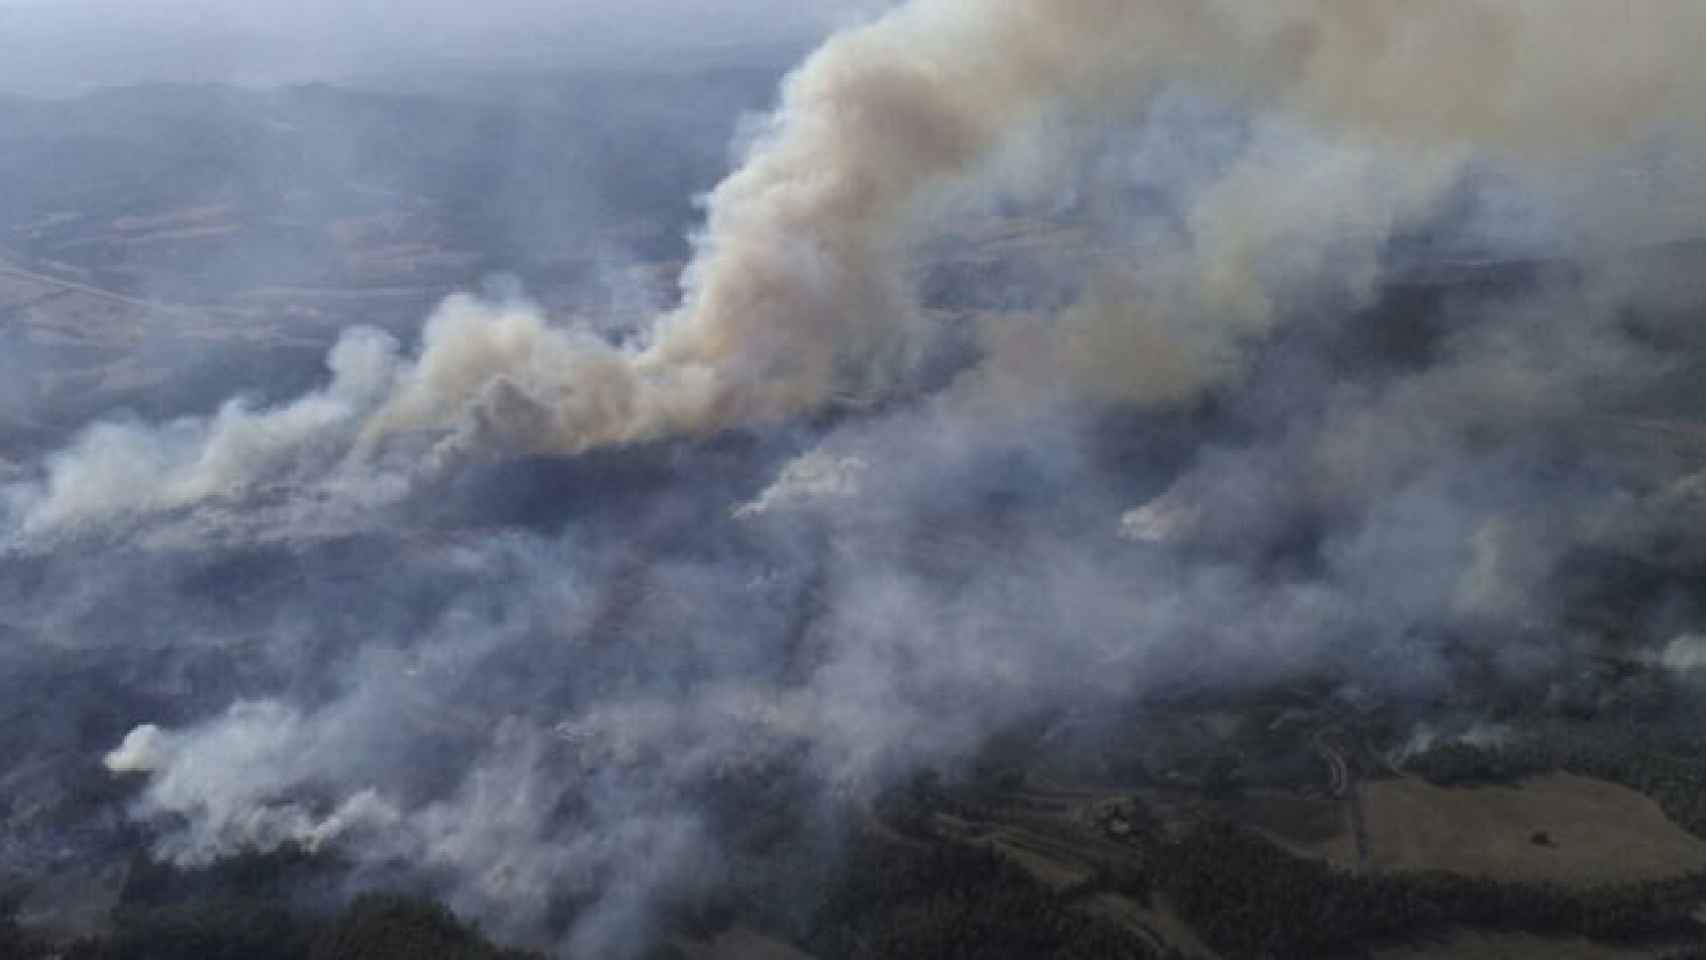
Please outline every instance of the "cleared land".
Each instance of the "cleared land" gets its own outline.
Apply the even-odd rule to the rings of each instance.
[[[1510,786],[1442,788],[1411,778],[1361,783],[1367,813],[1372,867],[1387,870],[1443,870],[1504,880],[1549,881],[1580,884],[1659,879],[1706,867],[1706,842],[1691,835],[1669,820],[1652,800],[1620,785],[1558,772]],[[1349,835],[1339,835],[1315,848],[1339,865],[1350,867],[1356,863],[1355,847]],[[1541,832],[1549,843],[1534,842]]]
[[[1404,947],[1378,951],[1375,955],[1378,960],[1645,960],[1655,955],[1650,949],[1617,947],[1580,939],[1558,940],[1519,934],[1487,934],[1466,932],[1439,943]]]
[[[738,926],[722,932],[707,942],[679,942],[683,953],[694,960],[812,960],[812,956],[780,941],[763,935],[748,928]]]

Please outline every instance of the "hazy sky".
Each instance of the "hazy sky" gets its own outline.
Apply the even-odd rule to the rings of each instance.
[[[676,63],[686,54],[721,57],[740,49],[807,43],[835,26],[887,5],[883,0],[486,0],[470,3],[463,0],[0,0],[0,93],[61,94],[97,86],[161,80],[228,80],[253,83],[290,82],[450,65],[523,68],[614,61]]]

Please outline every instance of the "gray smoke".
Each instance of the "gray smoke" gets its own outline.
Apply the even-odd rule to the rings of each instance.
[[[484,449],[562,453],[780,420],[836,402],[879,398],[914,369],[927,328],[906,283],[908,213],[934,190],[975,172],[1003,143],[1054,104],[1097,113],[1143,100],[1171,79],[1316,124],[1332,136],[1320,147],[1254,149],[1195,196],[1185,216],[1193,242],[1166,262],[1139,266],[1156,276],[1099,281],[1045,338],[1043,376],[1142,401],[1182,402],[1237,373],[1239,344],[1272,328],[1273,297],[1331,270],[1353,291],[1371,286],[1376,266],[1362,251],[1440,198],[1471,144],[1568,170],[1653,128],[1688,131],[1705,82],[1678,36],[1701,15],[1685,4],[1645,7],[1608,22],[1602,6],[1503,4],[1350,7],[1303,3],[1263,9],[1159,3],[1035,2],[999,7],[942,1],[915,3],[831,39],[786,81],[781,105],[740,168],[710,195],[698,255],[685,273],[683,302],[630,347],[555,326],[533,309],[453,299],[429,322],[423,350],[362,429],[362,458],[397,432],[448,434],[439,456]]]
[[[1705,507],[1689,468],[1629,448],[1647,423],[1698,414],[1692,247],[1639,248],[1699,231],[1700,7],[1686,2],[1177,2],[920,0],[835,36],[796,71],[736,172],[711,194],[680,304],[627,341],[565,322],[518,298],[450,298],[406,357],[382,334],[350,332],[332,352],[329,385],[294,402],[166,423],[102,423],[4,488],[4,531],[13,557],[64,564],[39,578],[79,589],[20,598],[14,622],[45,637],[116,636],[182,666],[192,650],[238,650],[215,696],[187,679],[158,695],[198,689],[196,705],[101,745],[109,770],[142,777],[133,814],[157,829],[156,854],[187,865],[288,842],[336,848],[375,873],[401,861],[437,878],[454,904],[504,933],[599,957],[640,949],[661,906],[725,883],[777,883],[806,856],[765,844],[760,826],[795,828],[921,764],[961,765],[992,732],[1048,714],[1112,710],[1157,690],[1233,690],[1318,676],[1416,702],[1449,692],[1464,647],[1513,682],[1544,674],[1604,638],[1582,635],[1560,572],[1584,549],[1648,550],[1655,524]],[[1686,610],[1639,624],[1655,645],[1699,632]],[[930,304],[918,290],[962,266],[973,276]],[[531,499],[547,506],[517,523],[502,508]],[[1086,252],[1059,238],[1087,222]]]

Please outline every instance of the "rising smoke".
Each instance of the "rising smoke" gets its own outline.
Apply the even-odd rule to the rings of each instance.
[[[1573,551],[1641,540],[1649,497],[1700,510],[1677,475],[1641,471],[1591,429],[1695,402],[1675,387],[1699,342],[1674,270],[1630,276],[1629,244],[1683,238],[1703,224],[1696,168],[1706,77],[1693,50],[1706,10],[1684,0],[1629,6],[1586,0],[1296,0],[1263,4],[1174,0],[918,0],[832,38],[793,73],[737,171],[710,194],[679,305],[625,341],[563,324],[521,299],[450,298],[431,316],[412,355],[379,333],[350,332],[332,351],[328,387],[272,410],[233,401],[209,418],[97,425],[4,489],[10,549],[109,572],[69,600],[24,602],[20,621],[72,635],[120,617],[161,565],[188,564],[214,528],[249,552],[283,543],[290,575],[205,613],[196,598],[161,601],[214,645],[244,642],[255,665],[212,706],[130,729],[104,763],[145,780],[134,812],[160,829],[156,853],[192,865],[249,846],[336,844],[367,866],[412,863],[499,930],[600,956],[639,948],[654,908],[754,855],[724,797],[738,785],[780,808],[818,810],[920,763],[960,763],[991,732],[1046,712],[1117,703],[1162,687],[1233,689],[1324,673],[1418,701],[1449,689],[1457,643],[1524,677],[1572,654],[1559,571]],[[1103,210],[1098,252],[1071,270],[1069,303],[1030,303],[975,318],[971,358],[932,382],[930,360],[949,333],[916,290],[936,221],[985,213],[1028,189],[1071,214]],[[554,480],[612,471],[608,483],[558,491],[548,524],[491,531],[441,518],[517,494],[516,461]],[[1401,260],[1440,235],[1473,252],[1450,261],[1473,281],[1489,257],[1553,255],[1552,265],[1436,300]],[[1646,626],[1665,641],[1689,633],[1673,604]]]
[[[1163,81],[1181,79],[1254,104],[1271,103],[1316,122],[1417,154],[1399,168],[1343,169],[1355,156],[1301,172],[1251,164],[1229,174],[1192,212],[1204,306],[1231,331],[1207,335],[1210,343],[1264,330],[1269,311],[1254,256],[1287,239],[1278,230],[1361,229],[1364,248],[1449,182],[1446,154],[1467,144],[1551,154],[1621,142],[1659,119],[1689,118],[1706,86],[1682,37],[1705,15],[1680,5],[1611,12],[1597,4],[1281,4],[1255,14],[1233,5],[1065,1],[1010,4],[918,3],[828,41],[784,86],[782,105],[739,171],[714,190],[681,307],[658,321],[646,343],[626,352],[579,345],[538,322],[448,323],[436,329],[418,374],[371,429],[450,428],[468,412],[519,449],[556,453],[786,418],[839,398],[864,398],[892,386],[915,357],[920,321],[904,281],[905,214],[928,189],[970,172],[1010,131],[1052,104],[1140,97]],[[1102,337],[1119,338],[1120,378],[1129,383],[1214,381],[1219,351],[1150,330],[1127,309],[1112,319],[1100,289],[1067,322],[1066,341],[1106,365]],[[1582,32],[1605,40],[1582,51]]]
[[[969,175],[1009,135],[1051,106],[1102,112],[1143,99],[1165,83],[1187,83],[1254,108],[1282,110],[1320,128],[1386,149],[1317,153],[1282,166],[1258,150],[1205,191],[1188,214],[1194,242],[1186,266],[1199,314],[1181,321],[1179,303],[1144,304],[1145,295],[1102,281],[1061,322],[1059,372],[1135,398],[1180,399],[1228,377],[1239,340],[1266,332],[1271,322],[1270,284],[1312,280],[1329,269],[1367,289],[1376,266],[1366,251],[1455,182],[1456,161],[1469,146],[1519,153],[1525,162],[1560,164],[1654,129],[1692,131],[1706,83],[1684,39],[1705,15],[1682,3],[1616,10],[1592,3],[1277,4],[1253,12],[1240,5],[1056,0],[1000,5],[942,1],[911,4],[831,39],[787,80],[779,107],[740,168],[708,196],[706,226],[684,278],[684,299],[634,344],[618,348],[554,326],[531,310],[453,300],[429,324],[422,355],[363,429],[363,449],[398,431],[453,432],[451,445],[558,454],[784,419],[830,403],[878,397],[909,372],[926,331],[907,283],[908,214],[934,189]],[[1280,264],[1255,262],[1278,249],[1286,251]]]

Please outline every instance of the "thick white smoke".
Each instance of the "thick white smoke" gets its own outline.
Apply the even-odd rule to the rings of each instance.
[[[326,387],[277,408],[258,410],[241,397],[229,401],[211,418],[188,417],[157,426],[129,423],[99,423],[85,430],[68,448],[48,458],[39,481],[0,486],[0,503],[17,517],[18,532],[27,537],[120,520],[139,514],[175,508],[221,496],[243,494],[255,483],[297,473],[322,474],[341,458],[360,427],[393,388],[398,346],[390,336],[360,327],[346,333],[327,355],[332,380]]]

